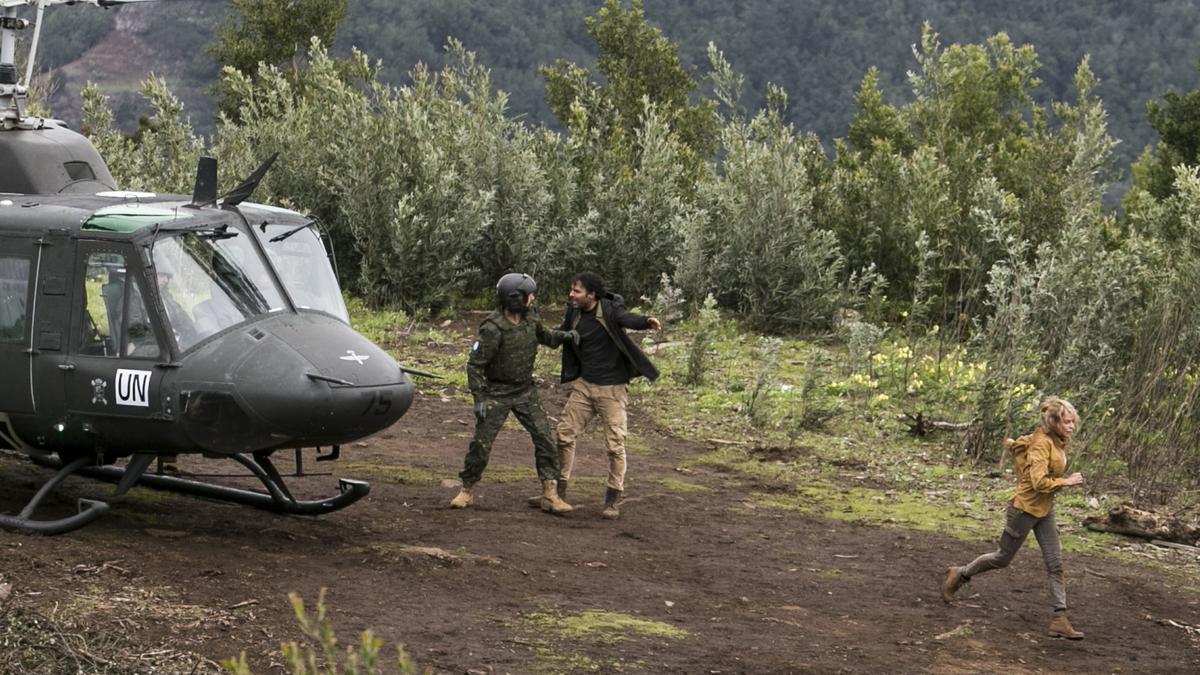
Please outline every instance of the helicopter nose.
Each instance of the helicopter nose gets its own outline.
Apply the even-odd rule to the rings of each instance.
[[[316,447],[348,443],[370,435],[395,423],[410,407],[414,394],[413,383],[390,355],[345,324],[324,314],[283,314],[270,317],[220,337],[186,356],[173,375],[178,392],[180,428],[192,442],[210,452],[223,454],[293,447]]]
[[[293,318],[271,328],[269,340],[247,357],[233,373],[240,398],[251,413],[274,427],[276,436],[288,436],[296,446],[315,446],[345,443],[370,435],[393,424],[406,412],[413,399],[414,386],[397,363],[384,351],[339,322],[331,320],[303,321]]]

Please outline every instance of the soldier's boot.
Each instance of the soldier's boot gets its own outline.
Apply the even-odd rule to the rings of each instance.
[[[1056,638],[1065,638],[1075,640],[1083,639],[1085,635],[1081,632],[1074,629],[1069,620],[1068,614],[1065,611],[1055,612],[1047,632],[1048,636]]]
[[[962,575],[962,567],[952,566],[948,568],[947,573],[942,585],[942,598],[944,602],[948,604],[952,602],[954,594],[969,580]]]
[[[459,509],[466,508],[472,504],[474,498],[473,491],[473,483],[464,483],[460,489],[460,491],[450,502],[449,507]]]
[[[573,510],[573,507],[562,499],[559,495],[557,485],[557,481],[553,480],[542,480],[543,490],[543,494],[541,500],[540,508],[545,511],[558,515],[567,513]]]
[[[557,486],[556,488],[559,499],[565,502],[566,498],[568,480],[559,478],[556,482]],[[540,494],[527,499],[528,507],[541,509],[543,496]]]
[[[606,488],[605,505],[601,514],[604,519],[614,520],[620,517],[618,506],[623,492],[610,487]]]

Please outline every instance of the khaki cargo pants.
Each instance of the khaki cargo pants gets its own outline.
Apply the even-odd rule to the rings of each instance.
[[[628,399],[626,384],[608,385],[595,385],[578,378],[575,380],[557,427],[557,443],[561,465],[561,479],[570,480],[575,457],[576,440],[594,416],[600,416],[604,431],[608,458],[608,473],[607,486],[622,492],[626,469],[625,438],[627,434],[626,404]]]

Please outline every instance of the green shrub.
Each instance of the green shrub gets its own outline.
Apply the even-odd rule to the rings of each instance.
[[[690,386],[698,386],[703,384],[707,373],[711,358],[709,353],[717,331],[719,327],[720,316],[716,308],[716,302],[712,295],[708,295],[698,312],[696,322],[696,330],[689,349],[686,373],[684,377],[684,383]]]
[[[302,633],[312,644],[308,646],[301,646],[298,642],[292,641],[281,646],[284,657],[293,675],[371,675],[380,672],[380,654],[384,641],[375,637],[369,629],[361,633],[358,646],[347,646],[344,652],[345,662],[341,663],[341,653],[331,620],[327,618],[325,600],[326,589],[322,588],[312,615],[308,612],[302,599],[295,593],[290,593],[289,598]],[[390,667],[386,671],[411,675],[419,672],[432,673],[430,669],[420,670],[405,650],[402,644],[398,646],[394,672]],[[222,666],[236,675],[252,675],[244,652],[237,657],[223,661]]]

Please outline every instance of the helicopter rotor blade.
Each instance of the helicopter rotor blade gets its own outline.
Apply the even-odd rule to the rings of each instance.
[[[44,14],[45,4],[39,1],[36,6],[34,30],[27,58],[27,68],[24,82],[27,85],[31,84]]]
[[[34,5],[41,5],[45,6],[62,5],[90,4],[98,7],[107,8],[124,4],[135,3],[149,2],[154,0],[0,0],[0,8],[29,6]]]
[[[236,206],[250,197],[277,158],[279,153],[274,153],[240,184],[221,198],[222,206]]]

